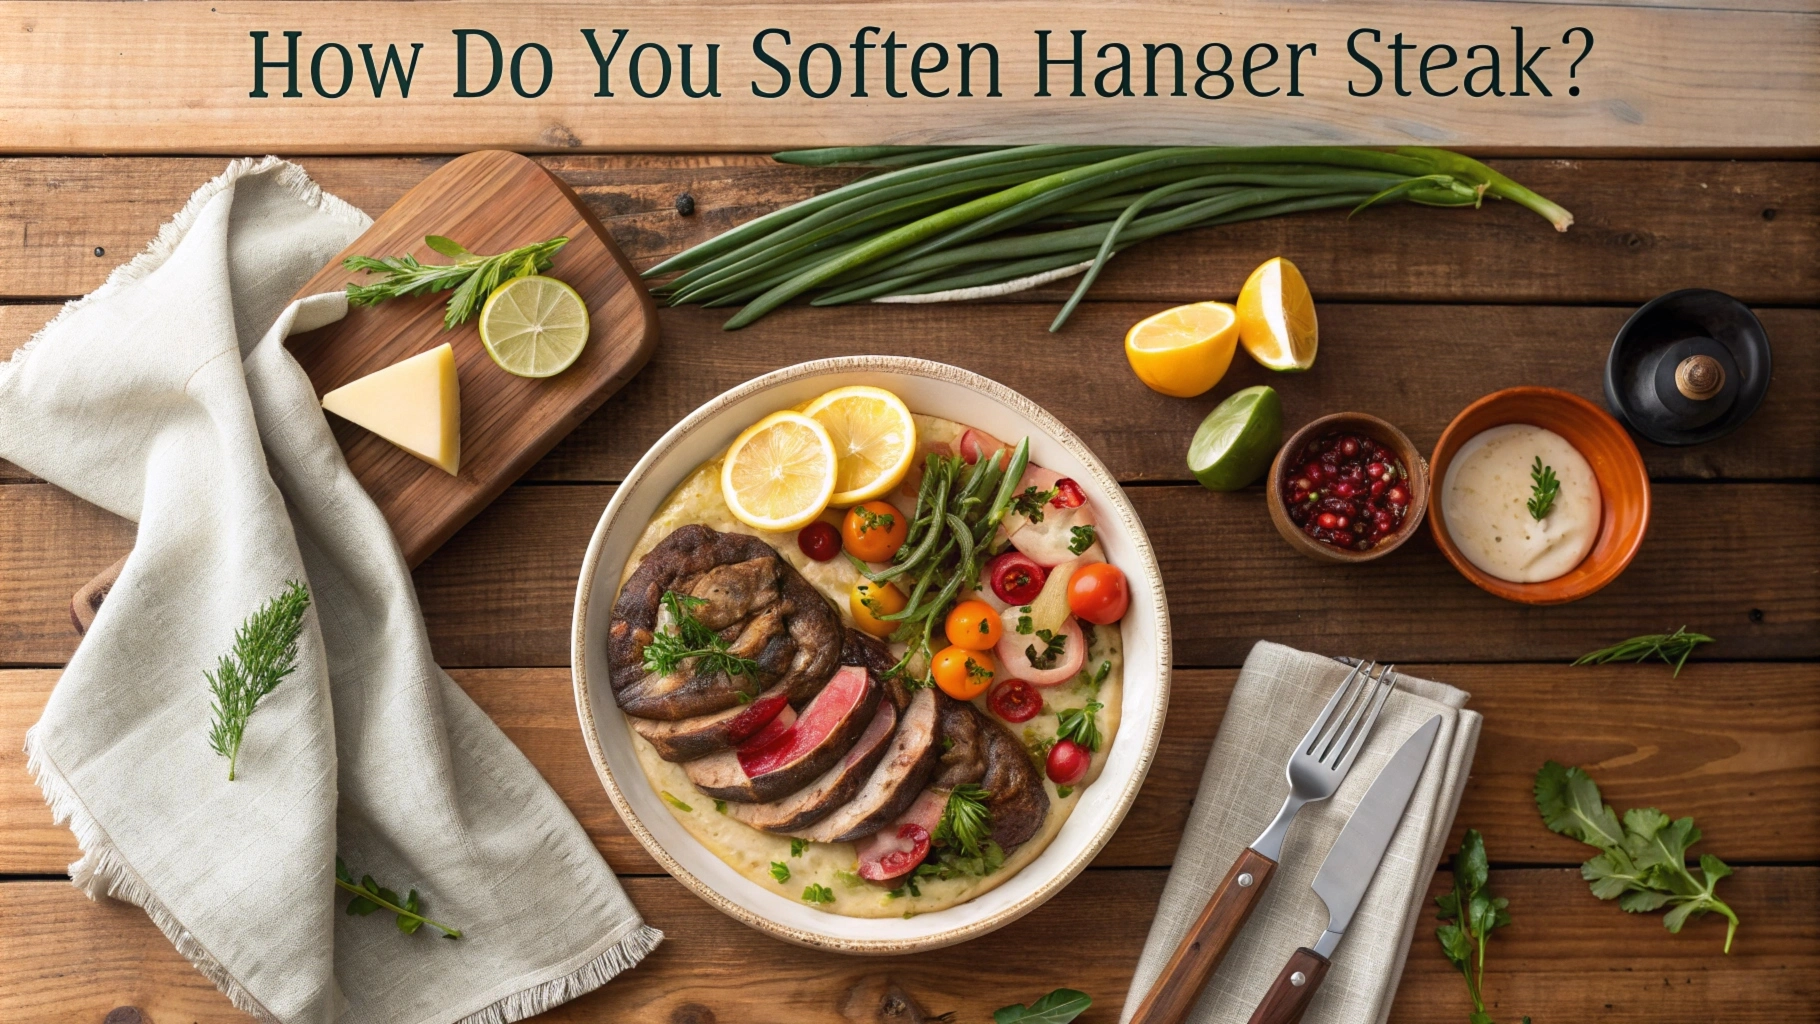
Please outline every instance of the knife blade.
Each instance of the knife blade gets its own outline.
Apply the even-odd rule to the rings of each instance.
[[[1346,931],[1383,858],[1401,820],[1437,738],[1442,716],[1435,715],[1412,734],[1379,772],[1336,839],[1311,886],[1327,907],[1330,919],[1328,927],[1314,946],[1298,948],[1252,1015],[1250,1024],[1293,1024],[1298,1021],[1331,964],[1330,957]]]

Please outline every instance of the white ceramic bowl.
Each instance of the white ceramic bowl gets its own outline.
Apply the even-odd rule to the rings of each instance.
[[[1144,530],[1113,476],[1067,428],[1031,401],[995,382],[954,366],[902,357],[860,356],[801,363],[755,379],[714,398],[677,424],[639,461],[604,512],[586,552],[576,596],[571,655],[579,717],[585,742],[603,785],[632,833],[667,870],[709,903],[751,927],[801,945],[853,953],[897,954],[937,948],[989,933],[1043,904],[1085,868],[1116,830],[1141,787],[1161,735],[1168,698],[1171,661],[1168,616],[1158,568]],[[604,640],[628,554],[662,501],[695,467],[719,454],[741,430],[770,412],[799,404],[837,386],[876,385],[897,393],[913,411],[977,427],[1003,439],[1031,438],[1031,460],[1081,482],[1099,511],[1099,537],[1111,562],[1126,570],[1132,600],[1123,624],[1125,667],[1120,725],[1099,779],[1087,788],[1055,840],[1034,861],[996,888],[964,904],[910,918],[859,919],[828,913],[768,891],[744,878],[696,840],[666,809],[640,769],[626,722],[608,687]]]

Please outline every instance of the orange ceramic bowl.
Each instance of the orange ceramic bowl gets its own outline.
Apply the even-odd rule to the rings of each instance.
[[[1651,498],[1647,471],[1638,449],[1625,429],[1609,413],[1577,395],[1551,388],[1529,386],[1504,389],[1475,401],[1455,417],[1438,440],[1430,463],[1435,509],[1429,520],[1438,546],[1457,570],[1477,586],[1497,596],[1520,603],[1542,605],[1572,602],[1596,592],[1616,578],[1631,562],[1643,540],[1650,515]],[[1483,572],[1463,555],[1448,534],[1445,517],[1446,478],[1453,458],[1468,440],[1487,429],[1508,424],[1527,424],[1547,429],[1563,437],[1587,459],[1600,485],[1602,504],[1599,534],[1590,553],[1572,570],[1552,580],[1533,583],[1512,583]]]

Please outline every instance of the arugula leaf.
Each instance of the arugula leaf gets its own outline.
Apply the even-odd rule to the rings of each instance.
[[[1436,898],[1438,926],[1435,933],[1446,957],[1465,978],[1474,1007],[1469,1016],[1469,1024],[1493,1024],[1484,1003],[1482,986],[1486,945],[1493,931],[1510,923],[1507,899],[1490,895],[1486,888],[1489,878],[1489,864],[1481,833],[1469,828],[1452,860],[1453,889]]]
[[[1730,867],[1713,854],[1700,855],[1698,878],[1686,863],[1689,848],[1703,837],[1690,818],[1673,819],[1656,808],[1636,808],[1625,813],[1621,821],[1604,802],[1596,785],[1580,768],[1566,768],[1549,760],[1536,775],[1535,792],[1539,812],[1550,829],[1598,848],[1601,852],[1581,866],[1593,894],[1601,900],[1617,899],[1621,909],[1635,914],[1670,908],[1663,921],[1669,932],[1677,934],[1690,918],[1714,911],[1728,920],[1724,951],[1728,954],[1739,923],[1736,913],[1715,894],[1718,881],[1732,873]]]
[[[996,1010],[993,1015],[994,1024],[1069,1024],[1087,1010],[1092,1004],[1092,999],[1083,992],[1060,987],[1028,1005],[1014,1004]]]

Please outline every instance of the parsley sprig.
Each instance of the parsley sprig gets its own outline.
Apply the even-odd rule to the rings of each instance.
[[[1070,527],[1071,538],[1069,544],[1069,550],[1072,554],[1079,555],[1091,548],[1097,539],[1097,532],[1095,526],[1091,525]]]
[[[412,256],[383,257],[353,256],[343,262],[348,269],[387,275],[381,279],[367,284],[351,283],[346,287],[349,304],[368,307],[393,298],[429,294],[454,289],[447,303],[445,330],[454,328],[474,316],[494,290],[510,279],[536,274],[551,267],[554,254],[568,242],[567,236],[554,238],[490,256],[477,255],[449,238],[434,235],[425,237],[425,243],[434,251],[456,261],[451,264],[423,264]]]
[[[1059,634],[1047,629],[1040,629],[1035,632],[1036,637],[1044,642],[1044,648],[1040,653],[1034,645],[1026,645],[1026,657],[1032,667],[1038,669],[1048,669],[1053,667],[1065,651],[1067,637],[1065,633]]]
[[[1528,510],[1534,520],[1541,521],[1552,508],[1558,496],[1560,484],[1551,466],[1544,466],[1538,454],[1531,469],[1532,485],[1532,494],[1527,504]]]
[[[1684,625],[1672,634],[1653,634],[1634,637],[1615,645],[1588,653],[1575,660],[1571,665],[1602,664],[1621,661],[1641,662],[1653,656],[1659,657],[1663,662],[1674,666],[1674,677],[1678,675],[1689,656],[1699,645],[1717,642],[1712,637],[1698,633],[1690,633]]]
[[[1447,958],[1465,977],[1474,1008],[1469,1017],[1469,1024],[1493,1024],[1483,998],[1484,959],[1487,943],[1493,931],[1510,923],[1507,899],[1492,896],[1488,889],[1489,865],[1481,833],[1468,828],[1452,861],[1453,889],[1436,898],[1438,927],[1435,934]],[[1530,1017],[1524,1016],[1523,1023],[1529,1024]]]
[[[463,935],[460,931],[423,916],[421,896],[416,889],[409,890],[408,895],[402,898],[393,891],[378,884],[371,875],[364,875],[357,884],[351,871],[339,855],[336,859],[335,886],[354,895],[345,912],[353,916],[366,916],[383,909],[394,913],[396,926],[402,934],[413,935],[423,924],[428,924],[442,932],[446,939],[460,939]]]
[[[756,679],[759,667],[756,661],[730,653],[728,642],[694,617],[692,610],[708,603],[703,599],[666,590],[661,601],[676,626],[674,633],[658,628],[644,651],[644,667],[647,672],[662,675],[675,671],[685,659],[696,658],[698,670],[710,675],[722,673]]]
[[[895,526],[896,518],[892,513],[876,513],[862,505],[854,506],[852,511],[859,524],[857,532],[862,535],[874,529],[889,531]]]
[[[209,739],[212,749],[229,760],[228,781],[236,780],[237,757],[250,716],[258,703],[295,670],[299,641],[311,596],[301,582],[292,579],[278,596],[267,601],[237,629],[232,650],[219,658],[215,672],[203,672],[214,698]]]

